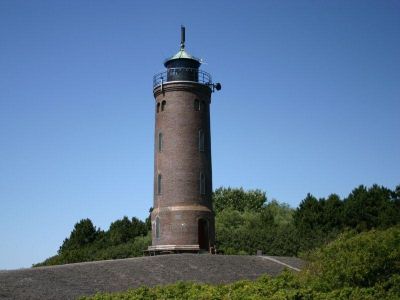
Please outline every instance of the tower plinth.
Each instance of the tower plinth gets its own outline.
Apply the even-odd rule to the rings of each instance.
[[[183,27],[182,32],[181,46],[178,53],[165,61],[166,70],[153,76],[153,92],[155,100],[155,123],[154,188],[154,199],[153,210],[151,214],[152,226],[152,245],[148,250],[153,253],[166,252],[197,252],[202,250],[212,252],[214,248],[215,236],[214,216],[211,199],[212,193],[211,136],[210,131],[210,113],[211,95],[215,86],[212,82],[210,74],[199,69],[201,61],[187,53],[185,49],[185,32]]]

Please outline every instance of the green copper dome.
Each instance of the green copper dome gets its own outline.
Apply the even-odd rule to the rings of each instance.
[[[165,60],[164,65],[167,67],[171,61],[176,60],[184,59],[187,60],[192,60],[198,63],[194,63],[199,65],[198,66],[201,64],[201,60],[193,56],[187,52],[186,52],[184,48],[181,48],[176,54],[169,58]]]

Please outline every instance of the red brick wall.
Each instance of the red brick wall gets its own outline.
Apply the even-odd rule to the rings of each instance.
[[[153,246],[160,245],[191,245],[198,244],[198,218],[209,220],[209,231],[210,245],[214,245],[214,217],[211,204],[212,182],[210,124],[210,112],[211,90],[208,86],[193,82],[172,82],[163,85],[162,91],[158,86],[154,91],[155,101],[155,118],[154,149],[155,153],[154,174],[154,210],[152,214],[153,230]],[[199,151],[199,129],[204,130],[205,138],[205,148],[203,153]],[[156,215],[160,220],[160,238],[156,239],[154,227]],[[200,172],[205,174],[205,194],[200,194]],[[158,152],[158,135],[160,131],[163,136],[163,147],[162,152]],[[158,195],[158,174],[162,174],[162,188],[161,195]],[[200,111],[195,110],[194,102],[196,98],[203,103]],[[161,101],[166,101],[165,110],[161,111]],[[160,112],[156,111],[157,103],[160,103]]]

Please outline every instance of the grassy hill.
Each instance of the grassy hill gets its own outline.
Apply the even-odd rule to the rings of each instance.
[[[380,231],[374,230],[357,234],[349,232],[341,235],[334,241],[327,245],[313,251],[309,256],[309,264],[300,272],[296,273],[285,271],[276,277],[264,276],[255,281],[241,281],[225,285],[216,285],[181,282],[166,286],[160,286],[152,288],[143,287],[122,293],[106,294],[99,294],[93,297],[83,298],[87,300],[140,299],[235,299],[283,299],[364,299],[400,299],[400,226]]]
[[[9,271],[0,271],[0,299],[73,299],[85,295],[92,295],[98,292],[112,292],[121,291],[142,286],[152,286],[170,284],[180,281],[190,281],[213,284],[228,283],[243,279],[253,280],[264,274],[275,276],[281,273],[286,266],[283,264],[291,265],[295,268],[301,267],[302,261],[295,258],[277,258],[281,263],[257,256],[242,256],[195,254],[178,254],[170,255],[155,256],[70,264]]]
[[[372,230],[360,233],[353,231],[340,234],[337,239],[309,253],[307,257],[308,264],[303,266],[301,260],[285,257],[277,257],[193,254],[183,254],[81,263],[8,271],[0,271],[0,299],[73,299],[86,295],[86,299],[98,300],[103,299],[400,299],[400,225],[383,230]],[[284,271],[286,265],[292,270],[303,268],[300,272]]]

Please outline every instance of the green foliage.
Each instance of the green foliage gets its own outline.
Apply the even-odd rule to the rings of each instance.
[[[352,191],[352,192],[344,202],[344,209],[343,213],[344,217],[345,225],[358,230],[358,231],[367,230],[373,228],[385,228],[397,224],[400,218],[400,210],[399,187],[396,187],[396,191],[392,191],[384,187],[379,186],[375,184],[369,189],[362,185]]]
[[[373,228],[387,228],[400,222],[400,185],[393,191],[374,184],[370,189],[360,186],[353,190],[348,197],[342,200],[335,193],[326,198],[318,199],[309,193],[296,210],[291,209],[287,204],[283,204],[276,201],[266,202],[265,193],[258,191],[246,191],[242,189],[220,188],[215,191],[213,198],[216,211],[216,240],[217,250],[226,254],[238,254],[242,251],[253,255],[258,249],[269,255],[298,255],[302,252],[321,246],[333,240],[339,234],[347,229],[354,229],[359,232]]]
[[[356,235],[352,232],[343,233],[333,242],[323,247],[312,252],[308,257],[311,263],[308,272],[309,279],[316,288],[323,290],[329,290],[347,287],[371,287],[379,283],[387,281],[393,274],[400,274],[400,226],[398,226],[382,231],[373,230]]]
[[[116,259],[139,256],[143,255],[143,251],[151,244],[151,235],[147,224],[136,218],[129,219],[125,217],[112,223],[109,230],[105,232],[95,228],[92,222],[88,219],[82,220],[75,224],[74,228],[69,238],[65,239],[57,254],[47,259],[43,262],[34,265],[34,267],[41,266],[55,265],[80,262],[110,259]]]
[[[353,190],[348,197],[342,200],[335,194],[330,195],[327,199],[323,198],[318,200],[310,194],[302,201],[294,213],[293,218],[299,240],[299,251],[306,251],[322,245],[332,240],[341,232],[347,229],[353,229],[359,232],[376,228],[387,228],[399,223],[400,219],[400,187],[398,186],[394,192],[384,187],[374,185],[370,188],[361,185]]]
[[[312,261],[301,273],[293,273],[286,270],[277,277],[262,276],[255,281],[244,280],[224,285],[214,285],[185,282],[179,282],[171,285],[159,286],[153,288],[143,287],[120,293],[100,293],[94,296],[81,298],[86,300],[125,299],[274,299],[388,299],[400,299],[400,225],[384,231],[375,230],[356,235],[354,232],[341,234],[338,239],[323,247],[311,253],[309,257]]]
[[[71,233],[69,238],[65,239],[62,245],[59,250],[59,254],[65,251],[74,249],[78,249],[86,245],[91,243],[96,240],[96,239],[100,233],[95,227],[90,219],[82,219],[80,222],[76,223],[72,232]]]
[[[232,254],[255,254],[257,250],[262,250],[264,254],[282,256],[297,256],[304,252],[326,244],[333,240],[342,232],[348,230],[353,230],[360,232],[374,228],[383,229],[400,223],[400,185],[393,190],[376,185],[369,188],[362,186],[355,188],[347,198],[341,199],[338,195],[332,194],[328,197],[318,199],[309,193],[296,210],[287,205],[274,200],[267,202],[265,192],[258,190],[245,190],[241,188],[218,188],[213,194],[213,203],[216,215],[215,223],[216,231],[216,248],[219,253]],[[143,222],[135,218],[125,217],[112,223],[109,230],[105,231],[96,228],[89,219],[82,220],[76,224],[69,237],[65,239],[57,255],[49,258],[40,265],[45,265],[115,258],[122,258],[141,255],[150,243],[151,222],[150,217]]]
[[[319,200],[310,194],[307,194],[306,198],[301,203],[294,213],[293,218],[296,233],[299,237],[298,242],[299,240],[298,248],[304,251],[320,246],[333,239],[334,239],[341,229],[341,219],[343,203],[337,195],[330,195],[327,200],[323,198]]]
[[[246,211],[257,211],[261,209],[267,200],[266,198],[266,194],[260,190],[252,190],[244,191],[243,188],[226,188],[220,187],[214,191],[213,196],[214,211],[218,213],[225,209],[231,209],[236,210],[241,212]]]
[[[218,251],[227,254],[240,254],[242,253],[255,254],[257,250],[261,250],[265,253],[272,255],[295,255],[297,252],[296,234],[292,222],[292,218],[293,210],[286,204],[280,204],[276,201],[273,201],[263,206],[256,211],[240,211],[228,208],[220,212],[216,215],[216,242]]]
[[[276,225],[287,225],[292,224],[293,218],[293,213],[294,211],[288,204],[284,203],[279,203],[277,200],[273,199],[272,201],[267,203],[265,207],[266,209],[272,216]]]
[[[147,234],[147,227],[145,223],[134,217],[130,221],[126,215],[123,219],[115,221],[111,224],[108,232],[110,240],[113,245],[117,245],[119,244],[126,243],[131,240],[138,236]]]
[[[281,275],[275,278],[263,277],[255,281],[239,281],[232,284],[224,285],[213,285],[184,282],[179,282],[172,285],[155,287],[153,288],[143,287],[125,292],[105,294],[100,293],[91,297],[82,297],[81,300],[105,300],[124,299],[128,300],[183,299],[193,300],[204,299],[223,300],[227,299],[236,300],[248,299],[255,300],[262,300],[267,299],[278,300],[297,299],[334,300],[363,299],[361,300],[392,299],[399,299],[400,294],[393,289],[385,291],[378,287],[366,288],[344,288],[326,292],[317,291],[300,285],[296,277],[292,275]]]
[[[55,256],[50,257],[41,263],[34,265],[34,267],[64,264],[88,261],[94,261],[110,259],[120,259],[124,258],[142,256],[144,251],[151,243],[151,236],[149,233],[148,235],[135,237],[134,239],[122,244],[115,245],[101,244],[99,241],[78,249],[73,249],[65,251]]]

